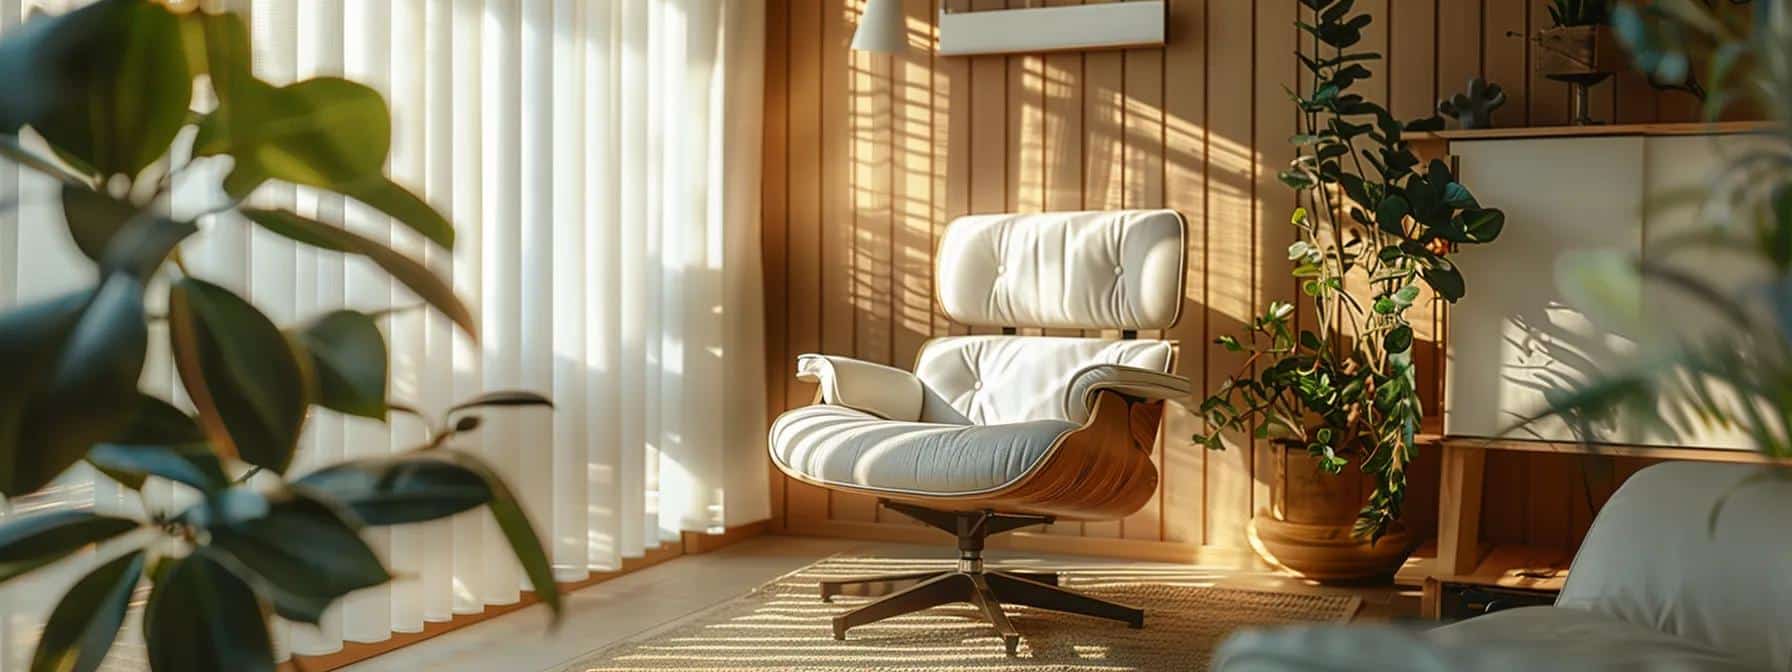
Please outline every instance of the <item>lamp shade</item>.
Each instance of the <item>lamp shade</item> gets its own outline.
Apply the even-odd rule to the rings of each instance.
[[[904,16],[901,0],[869,0],[851,44],[853,50],[892,54],[903,52],[907,47]]]

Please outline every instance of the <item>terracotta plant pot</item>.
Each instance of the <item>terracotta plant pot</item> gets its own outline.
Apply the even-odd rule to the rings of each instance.
[[[1271,477],[1271,506],[1258,511],[1251,521],[1250,540],[1257,553],[1273,565],[1312,580],[1329,583],[1388,583],[1415,548],[1418,541],[1399,523],[1375,543],[1351,538],[1351,532],[1356,515],[1371,487],[1358,470],[1348,468],[1338,476],[1322,473],[1304,451],[1290,451],[1275,445],[1273,458],[1277,467]]]

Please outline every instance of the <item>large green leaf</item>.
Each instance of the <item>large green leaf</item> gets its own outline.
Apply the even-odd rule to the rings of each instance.
[[[315,624],[329,605],[348,592],[385,583],[392,579],[370,547],[361,539],[354,525],[327,501],[295,489],[267,495],[268,505],[263,516],[245,517],[227,511],[205,517],[211,548],[233,559],[254,576],[272,597],[278,612],[286,618]],[[240,507],[240,500],[248,496],[239,491],[221,500],[226,506]]]
[[[8,314],[0,322],[0,369],[14,374],[0,393],[0,477],[0,494],[15,496],[40,489],[72,464],[81,460],[89,447],[121,433],[134,415],[138,397],[135,386],[141,371],[147,347],[143,283],[129,274],[112,274],[92,293],[82,292]]]
[[[140,0],[102,0],[62,16],[33,21],[45,25],[0,48],[0,71],[11,90],[23,90],[16,103],[10,93],[0,105],[0,123],[10,132],[21,122],[32,126],[63,154],[89,166],[102,175],[124,174],[132,176],[164,154],[184,121],[190,104],[192,74],[187,62],[178,19],[158,5]]]
[[[159,671],[208,672],[272,672],[275,668],[267,625],[257,597],[249,585],[202,549],[180,559],[163,562],[154,573],[154,588],[144,612],[144,634],[151,668]]]
[[[171,289],[169,320],[177,364],[183,384],[200,413],[201,425],[216,446],[229,446],[244,461],[282,474],[290,464],[305,417],[307,404],[305,372],[290,344],[277,327],[249,303],[222,287],[189,276],[178,280]]]
[[[86,511],[64,510],[26,516],[10,520],[0,526],[0,583],[60,559],[85,547],[114,537],[137,528],[139,524],[131,520],[97,515]]]
[[[36,451],[45,437],[26,431],[35,421],[32,404],[53,371],[57,354],[67,335],[78,321],[82,310],[93,294],[90,289],[16,308],[0,314],[0,370],[8,371],[8,383],[0,386],[0,494],[15,496],[33,491],[42,485],[21,476],[17,463],[23,453]]]
[[[285,211],[243,207],[242,214],[269,231],[302,243],[326,249],[365,256],[459,326],[470,336],[477,339],[477,327],[470,312],[445,281],[420,263],[405,256],[382,244],[342,229]]]
[[[296,480],[296,485],[317,493],[347,508],[368,525],[389,525],[435,520],[485,504],[492,496],[483,474],[456,463],[453,459],[431,451],[356,460],[331,465]]]
[[[61,199],[67,228],[78,250],[92,261],[99,262],[104,256],[107,245],[112,239],[136,213],[137,209],[128,204],[96,191],[75,185],[65,184],[61,190]]]
[[[140,394],[135,415],[122,434],[89,450],[88,461],[114,480],[134,489],[140,488],[148,471],[128,468],[121,464],[119,469],[95,462],[94,455],[103,450],[127,452],[146,447],[171,452],[188,461],[204,461],[208,455],[213,464],[218,460],[205,443],[207,437],[190,416],[163,400],[147,394]]]
[[[180,242],[198,231],[192,222],[178,221],[163,217],[144,214],[132,219],[109,241],[102,262],[102,270],[107,273],[123,273],[147,280],[164,262]]]
[[[335,188],[381,174],[390,146],[390,116],[383,99],[371,88],[341,78],[321,77],[277,88],[253,77],[247,27],[239,16],[223,14],[196,18],[201,22],[209,70],[220,98],[218,107],[201,122],[194,150],[199,155],[229,154],[236,159],[231,175],[226,178],[226,191],[239,198],[270,178],[324,188]]]
[[[145,562],[145,552],[137,550],[115,559],[99,567],[74,584],[57,605],[46,622],[30,666],[31,672],[91,672],[99,667],[113,643],[125,617],[131,596],[141,576]]]
[[[383,176],[375,175],[341,186],[336,190],[384,213],[444,248],[452,248],[455,240],[455,232],[451,223],[431,206],[408,190]]]
[[[317,402],[327,408],[349,414],[381,420],[386,418],[387,348],[373,316],[350,310],[339,310],[326,314],[295,332],[294,337],[304,345],[316,374]]]
[[[563,610],[561,597],[544,549],[534,528],[507,485],[484,461],[470,454],[453,450],[431,451],[480,476],[491,492],[489,506],[494,518],[523,569],[534,592],[552,611],[554,624],[558,623]]]
[[[188,485],[206,492],[218,490],[229,486],[231,482],[217,455],[204,443],[173,445],[130,445],[110,443],[93,446],[86,458],[98,468],[130,487],[140,487],[144,476],[157,476]]]

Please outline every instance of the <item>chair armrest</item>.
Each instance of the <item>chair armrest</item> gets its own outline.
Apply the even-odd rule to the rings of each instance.
[[[1075,375],[1065,393],[1064,402],[1065,417],[1072,422],[1081,423],[1087,421],[1100,391],[1107,390],[1135,399],[1180,400],[1192,395],[1192,384],[1187,378],[1144,368],[1110,364],[1100,364],[1084,368]]]
[[[920,380],[908,371],[844,357],[815,354],[805,354],[798,357],[796,376],[800,381],[818,383],[822,403],[850,408],[895,421],[916,421],[920,418],[924,399],[923,386]]]

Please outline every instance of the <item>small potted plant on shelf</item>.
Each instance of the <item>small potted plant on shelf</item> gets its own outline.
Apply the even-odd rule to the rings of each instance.
[[[1608,26],[1608,8],[1606,0],[1554,0],[1549,8],[1552,26],[1539,31],[1535,38],[1537,49],[1536,71],[1549,79],[1569,83],[1573,96],[1573,124],[1588,125],[1597,123],[1590,115],[1589,88],[1612,76],[1620,68],[1625,67],[1628,56],[1615,41]]]
[[[1241,334],[1217,339],[1224,348],[1249,355],[1244,365],[1199,406],[1208,428],[1195,439],[1216,450],[1243,433],[1265,442],[1278,456],[1310,455],[1314,470],[1337,476],[1352,470],[1366,477],[1370,486],[1366,501],[1354,498],[1354,486],[1336,478],[1298,479],[1281,476],[1271,485],[1281,491],[1274,501],[1333,501],[1347,504],[1290,511],[1279,505],[1258,511],[1251,522],[1258,547],[1275,563],[1321,581],[1389,578],[1416,544],[1401,524],[1408,468],[1420,448],[1417,435],[1424,415],[1414,354],[1416,338],[1407,313],[1426,300],[1424,289],[1451,303],[1465,296],[1464,280],[1448,256],[1456,246],[1492,242],[1501,232],[1505,215],[1479,204],[1443,161],[1422,162],[1404,136],[1443,127],[1438,116],[1403,122],[1385,108],[1350,90],[1372,74],[1366,65],[1380,56],[1351,49],[1372,19],[1365,14],[1347,18],[1354,0],[1301,0],[1319,20],[1298,25],[1312,40],[1299,56],[1310,83],[1292,94],[1298,110],[1297,157],[1279,178],[1296,192],[1299,205],[1289,220],[1297,235],[1287,254],[1310,313],[1298,318],[1295,304],[1276,301]],[[1289,493],[1291,487],[1331,488],[1329,493]]]
[[[105,659],[143,583],[142,628],[150,670],[274,671],[273,616],[312,624],[348,592],[391,582],[393,575],[359,533],[362,528],[433,520],[481,507],[488,509],[535,592],[558,619],[562,604],[544,548],[506,482],[481,460],[448,440],[479,427],[478,407],[549,404],[528,392],[496,392],[457,405],[431,424],[428,439],[410,451],[338,462],[299,475],[291,469],[304,423],[318,407],[384,422],[391,411],[416,412],[387,398],[388,357],[377,314],[341,309],[283,329],[236,292],[205,280],[182,260],[181,244],[207,228],[255,226],[305,245],[366,258],[474,338],[474,318],[448,285],[416,259],[334,223],[248,204],[249,194],[262,184],[295,184],[342,194],[393,217],[443,250],[453,247],[454,228],[428,205],[384,176],[392,117],[377,91],[342,78],[320,77],[279,87],[253,76],[248,24],[235,14],[180,13],[151,0],[98,0],[62,15],[39,15],[0,38],[0,157],[55,182],[71,238],[97,269],[89,285],[0,313],[0,497],[31,496],[83,461],[141,495],[147,478],[178,485],[180,505],[144,495],[142,516],[76,509],[23,513],[0,522],[0,583],[15,579],[101,543],[102,562],[75,583],[49,613],[31,661],[31,670],[95,670]],[[152,342],[165,338],[191,411],[138,389]],[[173,214],[171,191],[177,180],[217,194],[200,214]],[[201,82],[209,82],[210,96],[193,95]]]

